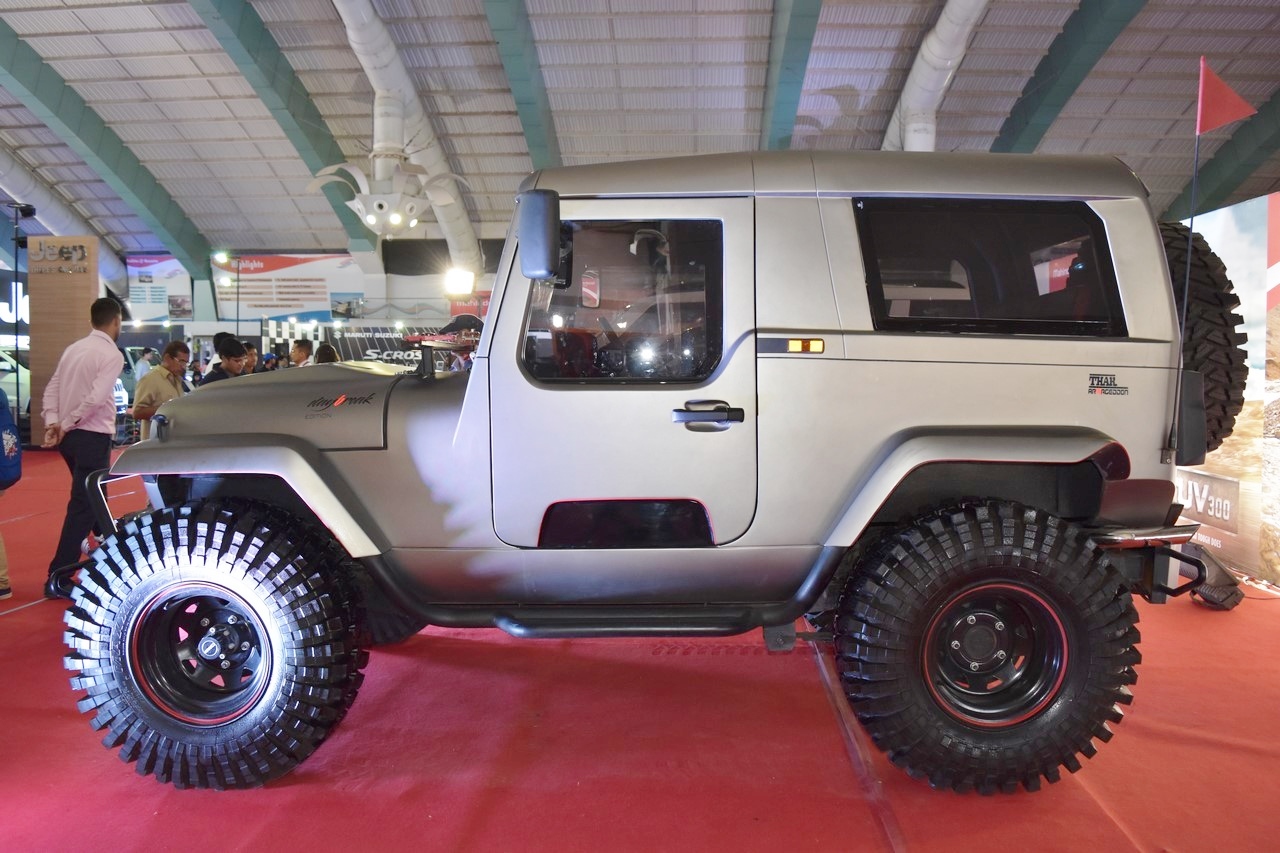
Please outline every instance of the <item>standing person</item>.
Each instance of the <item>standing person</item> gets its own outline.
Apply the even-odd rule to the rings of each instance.
[[[221,360],[206,375],[201,383],[202,388],[211,383],[241,375],[244,371],[247,358],[246,350],[242,343],[233,337],[228,337],[221,342],[218,354]]]
[[[296,339],[293,343],[290,352],[290,359],[292,366],[297,367],[312,365],[313,343],[310,339]]]
[[[337,363],[341,361],[336,349],[332,344],[324,343],[317,348],[314,358],[314,364]]]
[[[140,439],[149,438],[150,420],[162,404],[191,391],[185,380],[185,374],[190,358],[190,350],[187,344],[181,341],[171,341],[164,348],[160,364],[161,369],[148,374],[136,387],[132,416],[140,422]]]
[[[67,347],[45,389],[42,402],[42,417],[46,425],[42,448],[58,448],[71,474],[71,488],[64,521],[55,553],[49,567],[50,583],[46,588],[46,596],[69,597],[54,575],[56,569],[77,563],[82,556],[82,541],[93,532],[94,516],[84,481],[91,472],[109,467],[111,444],[116,428],[116,410],[114,388],[121,364],[120,353],[115,343],[121,330],[122,310],[120,303],[108,296],[94,301],[90,307],[91,333]]]
[[[134,368],[135,374],[135,382],[140,383],[150,370],[154,363],[156,352],[152,347],[144,347]]]
[[[3,468],[3,482],[0,482],[0,495],[4,494],[8,486],[15,484],[21,476],[21,462],[22,450],[18,430],[9,414],[9,405],[7,395],[0,388],[0,462]],[[12,592],[8,569],[7,553],[3,537],[0,535],[0,600],[11,598]]]
[[[258,348],[254,342],[246,340],[241,342],[246,352],[246,361],[242,374],[251,374],[256,372],[259,357]]]
[[[275,370],[279,367],[279,359],[274,353],[267,351],[262,357],[262,362],[257,372],[269,372]]]
[[[212,341],[213,352],[210,358],[205,359],[202,371],[202,377],[207,375],[220,361],[220,354],[222,343],[226,340],[235,336],[232,333],[223,331],[214,334]]]

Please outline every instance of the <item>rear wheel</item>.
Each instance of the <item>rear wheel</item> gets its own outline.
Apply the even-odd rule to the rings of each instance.
[[[1223,263],[1199,234],[1195,234],[1188,257],[1188,229],[1179,222],[1160,223],[1179,318],[1186,311],[1183,359],[1185,368],[1201,373],[1204,380],[1204,398],[1208,441],[1205,450],[1213,451],[1232,433],[1236,418],[1242,409],[1248,370],[1244,346],[1248,337],[1241,328],[1244,319],[1235,311],[1241,306]],[[1189,308],[1184,309],[1184,290]],[[1191,272],[1188,280],[1188,258]]]
[[[73,689],[87,693],[78,708],[94,712],[93,727],[106,730],[104,745],[119,748],[122,761],[136,762],[137,772],[180,787],[225,788],[255,787],[288,772],[320,746],[354,700],[367,656],[358,646],[353,590],[336,571],[338,551],[325,537],[264,506],[230,502],[215,502],[148,514],[130,521],[93,553],[94,564],[81,572],[67,615],[67,668],[80,673],[71,679]]]
[[[1118,704],[1128,704],[1138,658],[1137,615],[1124,583],[1078,527],[1038,510],[998,501],[969,501],[928,513],[885,536],[864,558],[842,596],[836,627],[836,650],[844,688],[854,711],[875,742],[897,766],[939,788],[988,793],[1038,789],[1042,778],[1058,782],[1062,765],[1072,772],[1080,768],[1079,755],[1095,755],[1094,740],[1110,740],[1109,723],[1122,719]]]

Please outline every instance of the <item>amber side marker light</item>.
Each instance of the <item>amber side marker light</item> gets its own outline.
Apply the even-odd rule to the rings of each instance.
[[[823,339],[789,339],[787,345],[787,351],[790,353],[820,353],[824,352],[824,343]]]

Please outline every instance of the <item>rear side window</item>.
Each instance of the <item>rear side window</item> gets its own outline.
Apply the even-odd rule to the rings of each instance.
[[[906,199],[871,199],[854,200],[875,328],[885,330],[1124,337],[1127,333],[1102,222],[1086,204],[1078,202]]]
[[[686,383],[702,381],[710,375],[720,360],[722,328],[723,225],[717,220],[586,220],[561,223],[562,268],[555,286],[535,284],[526,314],[522,360],[526,371],[537,381],[601,384]]]

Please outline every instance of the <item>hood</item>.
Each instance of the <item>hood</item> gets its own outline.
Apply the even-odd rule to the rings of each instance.
[[[348,362],[287,369],[227,379],[198,388],[190,394],[163,405],[158,412],[168,418],[168,437],[181,440],[197,437],[224,437],[232,445],[237,434],[286,434],[303,440],[321,450],[377,448],[385,445],[385,415],[391,390],[399,381],[416,381],[400,367],[371,362]]]

